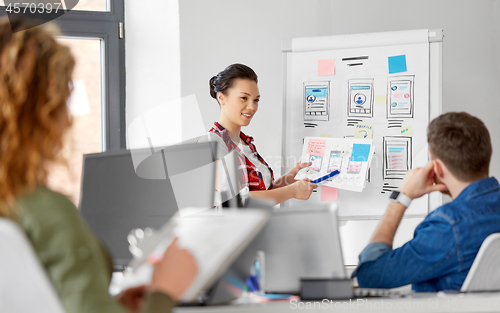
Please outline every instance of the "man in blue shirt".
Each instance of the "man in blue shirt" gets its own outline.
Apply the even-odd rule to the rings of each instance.
[[[460,290],[483,240],[490,234],[500,232],[500,185],[494,177],[489,177],[489,167],[492,151],[489,133],[484,124],[476,118],[464,112],[444,114],[433,120],[428,127],[428,138],[430,162],[422,168],[416,168],[408,172],[399,189],[391,195],[391,202],[373,234],[369,244],[360,254],[358,266],[352,276],[358,278],[359,287],[380,288],[392,288],[410,284],[415,291],[433,292],[441,290]],[[404,214],[411,201],[433,191],[439,191],[452,197],[453,201],[438,208],[429,214],[415,229],[414,238],[398,249],[392,249],[394,236]]]

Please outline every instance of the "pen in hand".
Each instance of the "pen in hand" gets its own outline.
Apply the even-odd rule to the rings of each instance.
[[[316,184],[318,183],[328,179],[340,173],[339,170],[335,170],[328,174],[315,180],[314,180],[310,182]]]

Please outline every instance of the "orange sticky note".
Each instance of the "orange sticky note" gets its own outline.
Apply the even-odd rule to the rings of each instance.
[[[330,76],[335,75],[335,60],[333,59],[328,59],[326,60],[318,60],[318,76]]]
[[[328,201],[337,200],[338,198],[338,189],[336,188],[323,185],[321,185],[320,188],[321,188],[320,193],[321,191],[321,201]]]

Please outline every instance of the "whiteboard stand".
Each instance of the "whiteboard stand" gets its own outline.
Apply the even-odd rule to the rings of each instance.
[[[444,36],[443,30],[439,29],[429,30],[429,36],[430,64],[430,68],[436,71],[430,71],[430,85],[432,86],[435,84],[439,86],[438,89],[430,88],[430,111],[429,109],[430,116],[429,120],[431,121],[443,113],[442,110],[442,44]],[[439,192],[435,192],[429,195],[429,212],[437,208],[443,204],[443,197]]]

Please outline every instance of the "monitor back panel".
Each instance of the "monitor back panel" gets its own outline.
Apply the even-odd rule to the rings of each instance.
[[[255,241],[259,249],[264,252],[264,270],[265,292],[278,293],[298,293],[300,289],[300,278],[335,278],[342,279],[346,277],[338,227],[336,210],[332,211],[327,206],[315,207],[301,209],[289,208],[285,210],[274,210],[269,222]]]
[[[122,267],[127,265],[132,259],[132,255],[129,251],[127,237],[132,229],[159,228],[169,220],[179,209],[178,203],[171,180],[163,177],[170,177],[163,164],[179,174],[179,166],[184,170],[213,162],[214,154],[210,145],[198,144],[194,145],[170,147],[152,154],[146,150],[142,151],[133,151],[136,155],[141,153],[151,155],[137,166],[137,171],[141,171],[141,177],[137,175],[134,165],[133,156],[129,150],[115,151],[85,155],[83,168],[80,207],[81,214],[94,232],[103,242],[111,253],[115,266]],[[203,203],[209,207],[213,202],[213,193],[205,191],[203,196],[190,195],[195,204]],[[177,168],[173,166],[175,160],[181,159],[186,153],[193,159],[193,154],[197,155],[196,162],[188,164],[180,164]],[[207,190],[214,189],[214,174],[203,177],[199,177],[199,181],[204,182]],[[165,162],[153,162],[159,155]],[[146,167],[146,173],[157,173],[156,177],[143,174]],[[183,203],[190,202],[183,199]]]

